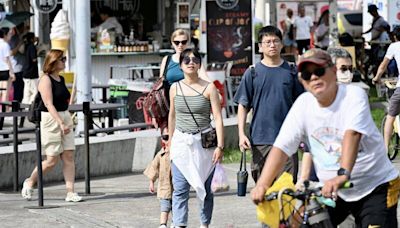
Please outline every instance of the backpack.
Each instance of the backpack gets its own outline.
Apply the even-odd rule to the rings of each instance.
[[[288,34],[287,32],[288,37],[290,40],[294,40],[294,25],[292,24],[291,23],[288,29]]]
[[[39,116],[38,116],[40,111],[39,108],[40,104],[43,103],[42,99],[39,92],[38,92],[35,97],[33,101],[30,105],[28,110],[28,114],[27,117],[30,122],[35,123],[39,121]]]
[[[167,123],[169,111],[169,102],[168,97],[169,91],[169,87],[167,87],[166,73],[171,56],[168,56],[163,74],[163,76],[156,81],[151,90],[148,94],[144,99],[143,104],[143,108],[147,115],[155,119],[160,128],[163,128],[167,126]]]

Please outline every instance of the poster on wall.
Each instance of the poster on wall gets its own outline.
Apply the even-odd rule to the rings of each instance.
[[[244,72],[252,62],[252,18],[251,1],[243,0],[237,1],[230,1],[236,5],[234,6],[220,8],[222,7],[215,1],[206,1],[207,45],[207,61],[209,64],[216,63],[224,63],[228,61],[233,61],[233,66],[231,70],[231,76],[242,76]]]
[[[189,8],[189,2],[179,2],[181,3],[177,3],[177,28],[190,28],[190,20],[189,15],[190,17]]]

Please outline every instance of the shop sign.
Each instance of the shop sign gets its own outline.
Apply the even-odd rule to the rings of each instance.
[[[37,8],[39,12],[44,13],[49,13],[55,10],[57,6],[58,2],[57,0],[35,0],[34,3],[36,10]]]
[[[224,63],[228,61],[233,61],[233,66],[231,70],[231,76],[242,76],[245,71],[252,62],[252,20],[251,1],[241,0],[236,7],[229,10],[225,10],[219,7],[215,1],[206,1],[207,35],[207,60],[208,64],[217,63]]]
[[[221,8],[225,10],[229,10],[235,8],[238,4],[239,0],[216,0],[217,5]]]

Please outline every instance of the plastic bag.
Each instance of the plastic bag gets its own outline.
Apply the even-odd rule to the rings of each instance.
[[[222,165],[218,163],[217,162],[215,169],[214,174],[211,185],[211,189],[213,193],[219,192],[228,191],[230,187],[228,181],[225,171]]]

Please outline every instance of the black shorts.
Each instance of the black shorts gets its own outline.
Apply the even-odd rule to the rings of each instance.
[[[10,76],[9,75],[9,71],[0,71],[0,81],[7,81],[8,80]]]
[[[343,222],[350,213],[354,216],[357,227],[367,228],[368,227],[393,228],[397,228],[397,203],[399,195],[400,179],[396,177],[396,179],[378,186],[368,195],[358,201],[352,202],[346,202],[339,197],[336,202],[336,207],[334,208],[328,207],[332,223],[336,226]]]

